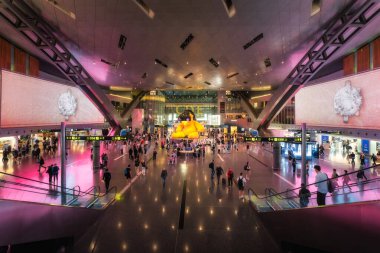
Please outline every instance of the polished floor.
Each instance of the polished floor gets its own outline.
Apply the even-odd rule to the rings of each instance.
[[[231,167],[236,177],[241,171],[248,180],[246,188],[251,188],[260,195],[264,194],[266,188],[271,187],[280,192],[290,188],[300,187],[300,174],[292,172],[292,166],[285,157],[281,162],[281,169],[274,171],[272,167],[272,152],[271,145],[251,144],[248,152],[245,145],[240,145],[238,151],[234,150],[227,154],[214,154],[208,149],[205,158],[179,157],[176,165],[168,165],[167,151],[159,149],[157,160],[148,162],[148,171],[145,176],[138,174],[126,153],[120,154],[120,146],[113,144],[106,149],[103,145],[101,152],[107,152],[109,156],[109,168],[112,174],[111,186],[116,186],[121,195],[106,211],[104,216],[75,244],[75,252],[244,252],[248,251],[261,252],[279,252],[278,247],[262,225],[255,212],[246,201],[239,200],[236,186],[230,188],[217,184],[216,179],[211,180],[208,165],[213,158],[216,166],[221,166],[225,172]],[[95,185],[101,185],[101,191],[105,192],[102,176],[102,170],[92,170],[90,155],[90,146],[81,141],[71,143],[67,163],[68,187],[80,186],[82,190]],[[353,187],[354,194],[348,191],[340,192],[332,197],[328,196],[327,203],[344,203],[364,200],[379,199],[379,190],[366,191],[372,188],[379,188],[378,182]],[[38,164],[26,157],[19,165],[11,160],[6,164],[0,165],[0,172],[6,172],[41,181],[48,182],[47,174],[37,172]],[[40,194],[27,193],[5,188],[0,188],[0,198],[49,203],[59,203],[60,199]],[[310,168],[315,164],[320,164],[323,171],[330,175],[334,167],[340,175],[345,168],[349,171],[357,170],[343,160],[330,154],[323,159],[315,159],[310,162]],[[128,164],[132,164],[132,175],[136,178],[131,185],[126,180],[122,171]],[[168,176],[166,186],[162,186],[160,175],[163,167],[168,168]],[[59,157],[51,157],[45,155],[46,165],[59,162]],[[312,183],[316,180],[314,170],[309,169],[308,183]],[[368,178],[377,178],[377,169],[366,173]],[[247,161],[252,169],[247,173],[242,170]],[[316,206],[314,199],[309,205]],[[30,182],[20,179],[18,181],[24,183]],[[1,174],[1,180],[8,177]],[[310,191],[316,190],[312,185]],[[352,182],[357,180],[352,176]],[[296,168],[300,167],[299,161]]]
[[[158,159],[149,163],[149,168],[146,176],[141,175],[138,179],[125,193],[120,200],[114,203],[107,211],[103,219],[78,242],[75,248],[75,252],[280,252],[277,246],[262,226],[257,216],[247,202],[238,199],[238,192],[236,187],[230,188],[217,184],[216,179],[210,181],[210,172],[208,165],[212,158],[211,152],[207,154],[205,158],[197,159],[190,157],[179,157],[177,165],[167,165],[166,151],[160,150]],[[166,186],[162,185],[160,174],[163,167],[168,168],[168,175]],[[217,165],[227,161],[221,156],[215,156]],[[244,152],[230,155],[236,162],[240,155],[246,156]],[[185,201],[183,191],[186,180],[186,197]],[[181,209],[184,215],[181,222]],[[183,229],[178,225],[183,223]],[[239,165],[243,166],[241,160]]]

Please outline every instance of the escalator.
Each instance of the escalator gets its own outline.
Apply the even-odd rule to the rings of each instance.
[[[51,242],[59,240],[70,241],[81,236],[87,229],[93,225],[115,199],[117,189],[114,187],[109,190],[108,194],[100,193],[99,187],[95,186],[83,191],[78,186],[71,188],[61,188],[60,186],[11,174],[0,172],[0,190],[2,192],[0,200],[0,253],[6,248],[8,252],[18,252],[10,249],[14,249],[27,243],[46,242]],[[50,243],[45,243],[42,245],[47,245]]]
[[[316,192],[311,192],[310,205],[306,208],[301,208],[299,204],[298,192],[300,188],[289,189],[285,191],[278,193],[274,190],[269,188],[265,190],[265,195],[261,196],[255,193],[253,189],[249,188],[247,197],[251,206],[256,212],[265,227],[272,235],[285,252],[379,252],[377,242],[379,237],[380,225],[380,178],[377,177],[372,179],[360,182],[350,184],[351,189],[348,193],[343,187],[338,187],[333,195],[327,194],[327,205],[323,206],[317,206],[316,201]],[[378,165],[362,169],[365,170],[378,170]],[[358,198],[351,196],[362,196],[362,199]],[[355,171],[348,174],[358,173]],[[368,196],[374,196],[369,199]],[[333,200],[339,200],[339,203]]]

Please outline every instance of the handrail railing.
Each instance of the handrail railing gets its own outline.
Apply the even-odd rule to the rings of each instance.
[[[33,179],[20,176],[4,172],[0,172],[0,174],[3,174],[4,175],[13,177],[22,179],[30,181],[39,183],[47,185],[51,185],[51,183],[48,183],[46,182]],[[72,188],[71,188],[63,187],[59,185],[55,185],[59,188],[67,190],[72,190]],[[80,186],[78,185],[74,186],[73,188],[79,188],[79,193],[80,191]]]
[[[380,166],[380,164],[379,164],[364,168],[360,168],[360,169],[356,171],[350,172],[346,174],[341,175],[337,177],[331,178],[328,177],[327,179],[316,182],[309,184],[306,185],[306,188],[307,187],[331,180],[331,179],[336,180],[343,177],[348,175],[357,174],[359,171],[360,170],[364,171],[375,168]],[[288,194],[289,192],[293,192],[297,190],[301,189],[301,187],[297,187],[292,189],[287,189],[286,191],[278,192],[280,193],[271,194],[270,192],[268,195],[266,190],[265,192],[265,196],[260,196],[255,193],[252,188],[252,190],[253,192],[258,199],[264,199],[275,196],[281,196],[284,194]]]

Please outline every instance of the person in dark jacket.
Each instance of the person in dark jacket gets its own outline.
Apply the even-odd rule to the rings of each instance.
[[[166,184],[166,180],[168,173],[166,169],[167,168],[163,168],[161,172],[161,177],[163,186],[164,188]]]
[[[309,202],[309,199],[311,195],[310,191],[307,189],[305,184],[303,182],[301,185],[301,189],[299,190],[299,194],[298,194],[300,202],[300,207],[307,207]]]
[[[130,163],[124,171],[124,174],[127,180],[131,180],[131,166]]]
[[[47,167],[43,166],[45,162],[42,156],[41,156],[39,160],[39,165],[38,172],[40,172],[41,167],[45,168]]]
[[[107,168],[106,168],[104,173],[103,176],[103,180],[105,183],[106,193],[108,193],[109,189],[109,187],[111,179],[111,174]]]
[[[220,177],[223,175],[224,171],[222,168],[223,167],[218,166],[216,169],[217,181],[219,186],[220,181]]]
[[[49,165],[46,171],[47,174],[48,172],[49,178],[49,184],[53,183],[52,182],[53,172],[53,165]]]

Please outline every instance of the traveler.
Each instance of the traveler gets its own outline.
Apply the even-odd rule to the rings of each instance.
[[[296,171],[296,159],[293,157],[292,161],[293,173],[297,172]]]
[[[353,151],[350,156],[351,160],[351,163],[354,167],[355,163],[355,155]]]
[[[41,156],[39,160],[39,165],[38,172],[40,172],[41,167],[45,168],[46,170],[46,168],[47,167],[43,166],[45,162],[42,156]]]
[[[46,171],[47,174],[48,172],[49,178],[49,184],[53,183],[52,182],[53,172],[53,165],[49,165]]]
[[[328,177],[326,173],[322,173],[321,171],[321,167],[319,165],[315,165],[314,168],[314,169],[316,173],[316,179],[315,181],[317,189],[317,202],[318,206],[320,206],[325,205],[325,201],[326,195],[328,192],[328,187],[327,183]]]
[[[129,159],[132,160],[133,160],[133,150],[131,146],[128,151],[129,155]]]
[[[232,168],[229,168],[228,173],[227,171],[228,186],[232,186],[233,182],[234,173],[233,172]]]
[[[244,187],[246,183],[246,179],[243,177],[243,173],[240,173],[240,175],[237,180],[237,184],[239,191],[239,199],[244,198]]]
[[[342,180],[343,180],[342,186],[344,191],[344,186],[347,186],[351,192],[351,188],[348,183],[351,181],[350,176],[348,174],[347,170],[344,170],[344,174],[345,173]]]
[[[53,182],[57,184],[58,184],[58,180],[59,168],[57,165],[58,164],[54,164],[54,166],[52,168]]]
[[[224,171],[222,168],[223,167],[218,166],[216,169],[217,181],[219,186],[220,181],[220,177],[223,175]]]
[[[155,148],[153,151],[153,160],[156,160],[157,154],[157,152]]]
[[[145,177],[146,173],[147,167],[144,160],[143,162],[142,160],[141,165],[142,169],[142,173]]]
[[[105,183],[106,193],[108,193],[109,189],[109,187],[111,179],[111,174],[108,169],[109,168],[106,168],[104,173],[103,176],[103,180]]]
[[[331,176],[331,180],[333,184],[334,189],[338,187],[339,187],[338,180],[339,175],[337,173],[336,169],[333,169],[333,172]]]
[[[360,156],[360,165],[364,166],[365,164],[365,157],[364,153],[361,153]]]
[[[372,166],[376,166],[377,156],[373,153],[371,157],[373,164],[372,162]]]
[[[211,180],[213,180],[215,172],[215,167],[214,160],[212,160],[212,161],[209,165],[209,167],[211,171]]]
[[[368,180],[366,176],[365,175],[363,168],[363,166],[361,165],[357,173],[357,177],[358,181],[363,180],[364,177],[366,181],[367,180]]]
[[[168,173],[166,169],[167,168],[163,168],[161,172],[161,176],[163,187],[165,187],[166,181],[166,180]]]
[[[249,163],[248,160],[245,166],[244,165],[244,170],[248,172],[250,169]]]
[[[131,166],[130,163],[127,167],[126,169],[125,167],[124,174],[127,180],[131,180]]]
[[[309,198],[311,197],[311,194],[309,190],[307,189],[305,184],[303,182],[301,185],[301,189],[299,190],[299,194],[298,194],[300,202],[300,207],[303,208],[303,207],[307,207],[309,202]]]

